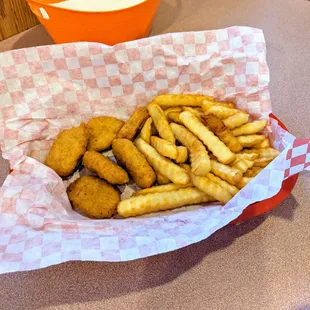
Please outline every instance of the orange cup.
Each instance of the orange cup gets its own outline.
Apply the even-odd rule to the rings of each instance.
[[[149,35],[154,17],[161,0],[148,0],[128,8],[113,11],[99,12],[92,12],[76,11],[68,9],[51,6],[49,4],[59,2],[59,0],[27,0],[32,11],[38,18],[41,23],[53,39],[55,43],[63,43],[83,41],[96,42],[112,45],[122,42],[138,39]]]

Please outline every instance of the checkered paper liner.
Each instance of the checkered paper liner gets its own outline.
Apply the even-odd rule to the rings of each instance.
[[[265,56],[265,42],[262,30],[245,27],[233,27],[221,30],[167,34],[117,45],[113,47],[95,43],[79,43],[47,46],[17,50],[0,54],[0,134],[3,157],[8,159],[13,170],[6,179],[0,191],[0,273],[37,269],[71,260],[115,261],[125,261],[149,256],[174,250],[202,240],[240,215],[245,208],[252,203],[271,197],[278,192],[284,179],[310,167],[310,140],[297,139],[279,126],[276,120],[271,120],[269,134],[274,145],[282,153],[229,202],[224,206],[192,206],[128,219],[90,220],[72,210],[65,189],[66,183],[53,171],[42,164],[53,140],[62,129],[79,125],[81,121],[86,122],[94,116],[109,115],[126,120],[136,107],[144,105],[157,95],[168,93],[196,93],[210,95],[222,100],[233,100],[238,107],[249,112],[255,118],[268,118],[271,108],[268,86],[269,72]]]

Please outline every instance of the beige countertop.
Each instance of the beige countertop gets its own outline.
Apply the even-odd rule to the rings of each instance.
[[[292,195],[277,208],[268,214],[239,225],[225,227],[206,240],[174,252],[141,260],[123,263],[71,262],[35,271],[10,274],[0,276],[0,309],[55,309],[59,310],[80,309],[133,309],[137,310],[156,309],[273,309],[288,309],[301,310],[310,309],[310,173],[302,173]],[[295,136],[310,138],[309,113],[310,93],[309,81],[310,63],[310,2],[305,0],[259,1],[237,0],[162,0],[154,25],[152,34],[181,31],[213,29],[236,25],[247,25],[263,29],[267,44],[267,57],[271,74],[270,88],[274,112],[288,127]],[[1,43],[0,50],[51,43],[51,39],[40,26]],[[6,163],[0,159],[0,182],[4,179],[8,170]]]

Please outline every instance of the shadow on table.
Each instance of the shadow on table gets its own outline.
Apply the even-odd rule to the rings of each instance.
[[[42,25],[41,25],[34,27],[20,35],[16,42],[13,45],[11,49],[16,49],[32,47],[36,46],[49,45],[54,44],[53,40],[52,39]]]
[[[299,204],[295,197],[291,194],[279,205],[279,206],[270,211],[270,215],[282,218],[288,220],[292,221],[294,218],[294,214],[299,205]]]
[[[171,1],[163,0],[160,3],[160,5],[156,14],[151,35],[156,35],[160,34],[165,33],[168,28],[176,21],[182,10],[183,5],[181,0],[175,0],[175,5],[171,4]]]
[[[238,225],[224,227],[205,240],[179,250],[156,256],[134,261],[118,263],[78,262],[71,262],[39,270],[9,274],[0,276],[1,286],[1,296],[0,305],[10,305],[10,309],[21,309],[25,307],[29,309],[42,309],[43,307],[64,304],[72,304],[109,299],[154,287],[163,285],[177,278],[198,264],[207,256],[229,246],[238,238],[252,231],[265,221],[267,215],[263,215],[254,219]]]

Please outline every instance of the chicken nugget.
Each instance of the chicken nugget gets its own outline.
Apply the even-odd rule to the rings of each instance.
[[[148,119],[149,115],[147,111],[146,107],[141,107],[137,109],[136,109],[129,119],[128,119],[124,125],[120,130],[117,135],[117,138],[123,138],[131,140],[134,138],[137,133],[138,130],[143,127],[144,122]]]
[[[116,212],[118,203],[120,202],[120,195],[118,191],[114,189],[114,187],[103,180],[93,176],[82,176],[72,183],[71,183],[67,189],[67,193],[73,207],[80,212],[91,218],[101,219],[106,218],[111,218]]]
[[[97,152],[93,151],[87,151],[84,155],[83,160],[84,166],[91,171],[96,173],[99,177],[104,179],[112,184],[124,184],[130,181],[127,172],[119,166],[109,159],[103,155]]]
[[[81,123],[79,127],[73,127],[70,129],[63,130],[57,137],[55,141],[54,141],[45,161],[45,165],[53,169],[58,175],[63,176],[67,176],[72,174],[80,159],[83,155],[85,153],[88,141],[88,132],[85,124]]]
[[[115,139],[112,144],[112,149],[115,156],[120,163],[125,166],[137,185],[141,188],[146,188],[151,187],[156,180],[156,175],[154,171],[149,164],[144,156],[135,146],[130,140],[126,139]]]
[[[104,116],[100,116],[92,119],[88,122],[87,126],[90,135],[87,150],[102,151],[107,149],[111,146],[113,139],[115,139],[117,134],[124,124],[125,123],[121,120],[111,117]]]

